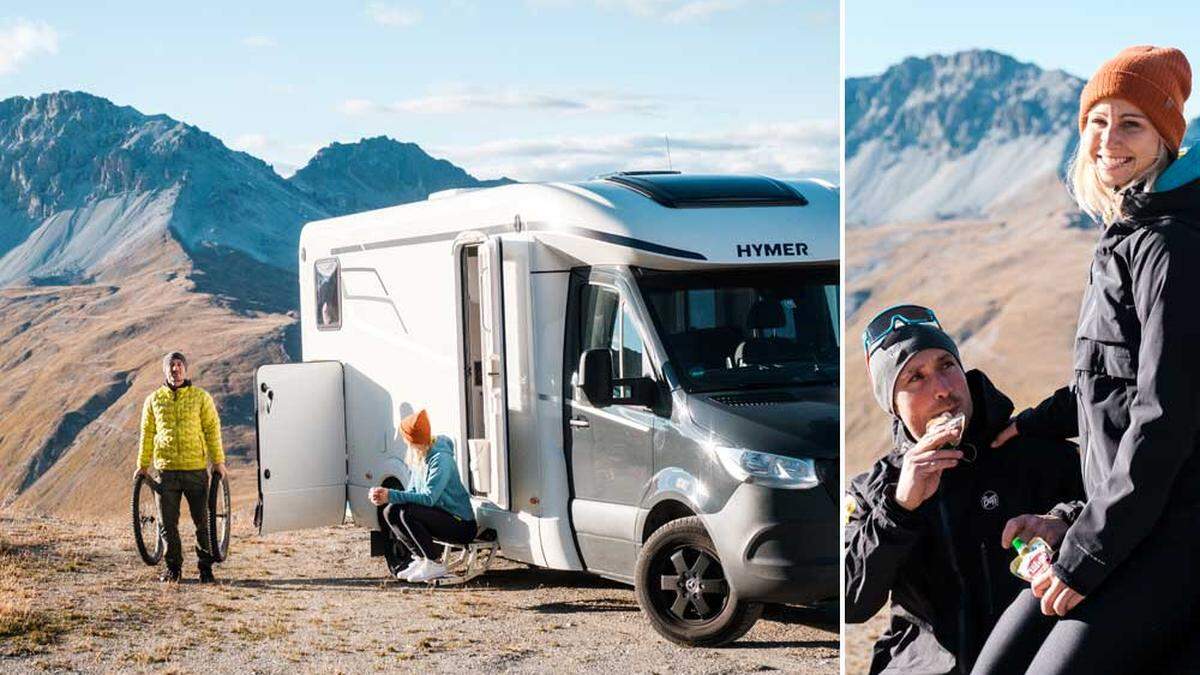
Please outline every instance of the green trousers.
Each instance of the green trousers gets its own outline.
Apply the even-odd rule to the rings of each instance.
[[[208,475],[206,469],[187,471],[161,471],[160,478],[162,489],[160,499],[163,530],[167,547],[165,555],[166,564],[170,569],[179,570],[182,565],[182,547],[179,529],[181,499],[186,498],[195,530],[198,570],[211,570],[213,560],[209,552],[207,503]]]

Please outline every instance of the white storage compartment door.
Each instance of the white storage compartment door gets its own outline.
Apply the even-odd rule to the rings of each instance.
[[[261,534],[341,524],[345,517],[347,494],[347,453],[342,363],[334,361],[262,366],[257,370],[255,382],[259,493],[260,497],[256,519]]]

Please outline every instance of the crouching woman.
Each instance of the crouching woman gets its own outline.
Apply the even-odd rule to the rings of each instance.
[[[408,463],[411,469],[410,487],[405,491],[377,487],[370,489],[369,498],[377,506],[384,506],[384,517],[394,537],[412,551],[413,561],[408,567],[397,573],[397,578],[411,582],[430,582],[447,574],[446,568],[439,562],[443,547],[433,540],[457,544],[469,544],[476,536],[477,526],[467,492],[460,479],[453,451],[453,442],[446,436],[431,437],[428,414],[422,410],[403,419],[399,428],[408,446]]]

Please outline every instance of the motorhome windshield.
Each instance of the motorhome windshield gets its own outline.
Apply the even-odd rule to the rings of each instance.
[[[837,269],[775,268],[756,270],[744,270],[666,272],[638,270],[638,282],[668,356],[685,388],[692,392],[816,383],[837,383],[839,375],[840,333],[837,319],[840,315]]]

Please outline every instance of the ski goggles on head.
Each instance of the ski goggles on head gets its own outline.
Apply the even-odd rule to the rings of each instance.
[[[922,306],[909,304],[891,307],[880,312],[869,322],[863,333],[863,346],[865,355],[869,359],[871,354],[882,342],[886,337],[895,331],[907,326],[923,324],[932,324],[940,330],[941,326],[932,310]]]

